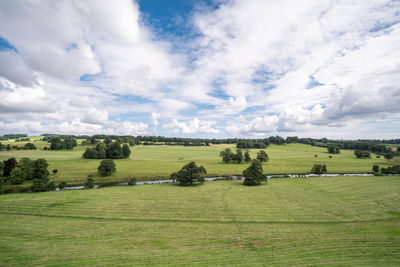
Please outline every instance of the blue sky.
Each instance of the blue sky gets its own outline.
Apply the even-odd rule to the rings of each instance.
[[[360,1],[354,0],[340,2],[331,0],[272,1],[250,0],[178,0],[62,1],[52,2],[37,0],[27,3],[21,0],[0,2],[0,130],[0,134],[13,133],[109,134],[130,135],[153,135],[203,137],[263,137],[272,135],[309,137],[348,138],[398,138],[400,125],[400,2],[387,0]]]

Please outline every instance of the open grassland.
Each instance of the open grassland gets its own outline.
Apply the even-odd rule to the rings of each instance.
[[[162,178],[168,178],[171,173],[176,171],[192,160],[205,167],[209,177],[233,174],[240,175],[249,164],[224,164],[219,156],[220,151],[228,147],[235,149],[233,145],[216,145],[200,147],[168,146],[137,146],[131,147],[131,157],[127,159],[116,160],[117,172],[109,177],[102,178],[97,175],[97,168],[101,160],[85,159],[80,158],[87,146],[79,146],[70,151],[50,151],[41,149],[49,143],[39,141],[35,143],[40,148],[36,150],[17,150],[0,152],[0,160],[15,157],[45,158],[50,162],[49,170],[58,169],[57,175],[52,176],[57,183],[64,180],[71,184],[83,184],[89,174],[95,175],[95,183],[125,181],[130,175],[142,180],[152,180]],[[340,154],[330,156],[325,148],[301,144],[289,144],[285,145],[271,145],[266,149],[271,161],[263,164],[264,172],[268,174],[285,174],[308,173],[313,164],[326,164],[329,173],[361,173],[370,172],[373,164],[386,165],[399,164],[400,158],[395,158],[389,161],[382,158],[377,159],[373,153],[371,159],[357,159],[353,154],[353,150],[342,150]],[[251,150],[251,157],[255,158],[258,150]]]
[[[0,195],[0,266],[21,266],[146,265],[174,266],[179,265],[282,265],[383,266],[400,266],[400,177],[317,177],[319,178],[270,179],[269,184],[256,187],[245,187],[238,181],[217,181],[187,188],[168,184],[148,185],[129,187],[112,187],[94,190],[67,191],[29,194]]]

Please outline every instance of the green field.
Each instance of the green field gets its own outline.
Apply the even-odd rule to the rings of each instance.
[[[400,177],[387,177],[325,177],[286,179],[270,179],[269,184],[256,187],[245,187],[238,181],[223,181],[207,182],[201,186],[182,187],[169,184],[147,185],[128,187],[111,187],[100,189],[24,194],[0,195],[0,266],[17,266],[156,265],[167,266],[186,265],[280,265],[291,266],[295,265],[314,266],[326,265],[337,266],[400,266]]]
[[[229,146],[234,149],[234,145],[216,145],[201,147],[167,146],[135,146],[131,148],[132,153],[130,159],[115,160],[117,167],[117,172],[110,177],[100,178],[96,172],[101,160],[85,159],[80,158],[87,146],[76,146],[73,151],[49,151],[43,150],[43,146],[50,146],[45,142],[36,140],[35,145],[40,149],[36,150],[16,150],[0,152],[0,161],[13,157],[45,158],[50,162],[49,170],[58,169],[58,174],[52,177],[57,183],[64,180],[71,184],[83,184],[89,174],[95,175],[95,183],[125,181],[130,175],[142,180],[152,180],[160,178],[168,178],[171,173],[177,171],[186,163],[193,161],[205,167],[209,177],[233,174],[241,175],[243,170],[248,167],[248,164],[224,164],[219,156],[219,152]],[[264,163],[263,167],[266,174],[285,174],[308,173],[311,169],[312,165],[318,163],[327,165],[328,173],[361,173],[370,172],[373,164],[386,165],[399,164],[400,159],[396,158],[389,161],[382,158],[377,159],[373,153],[372,159],[357,159],[353,154],[353,150],[342,150],[340,154],[334,154],[331,159],[325,148],[301,144],[289,144],[285,145],[271,145],[266,149],[270,159],[269,163]],[[258,150],[251,150],[251,157],[255,157]],[[11,143],[21,145],[27,142]]]

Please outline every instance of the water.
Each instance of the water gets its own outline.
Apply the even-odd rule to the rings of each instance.
[[[267,177],[268,179],[273,178],[290,178],[313,177],[326,177],[347,176],[375,176],[372,174],[320,174],[322,175],[314,174],[306,174],[302,175],[298,174],[291,174],[289,175],[268,175]],[[153,184],[157,184],[170,183],[174,182],[170,179],[165,179],[161,180],[145,181],[140,181],[136,182],[136,185]],[[244,177],[238,176],[229,176],[229,178],[225,177],[213,177],[205,178],[205,181],[226,180],[244,180]],[[73,186],[71,187],[66,187],[61,190],[74,190],[85,189],[85,187],[83,186]],[[128,186],[128,182],[123,182],[115,184],[118,186]],[[101,185],[94,185],[94,189],[96,189],[102,187]],[[58,191],[61,189],[57,188],[56,190]],[[396,174],[397,176],[400,174]]]

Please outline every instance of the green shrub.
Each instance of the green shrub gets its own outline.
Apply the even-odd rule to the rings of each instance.
[[[58,188],[61,190],[67,187],[68,186],[66,181],[63,181],[59,183]]]
[[[86,189],[90,189],[94,188],[94,180],[90,175],[87,179],[87,180],[84,185],[84,186]]]
[[[263,172],[262,163],[258,160],[252,160],[251,164],[248,168],[243,171],[243,175],[245,178],[243,184],[249,186],[261,185],[262,181],[267,181],[267,176],[263,174]]]
[[[128,184],[129,186],[133,186],[136,185],[136,179],[137,178],[133,177],[129,179]]]

